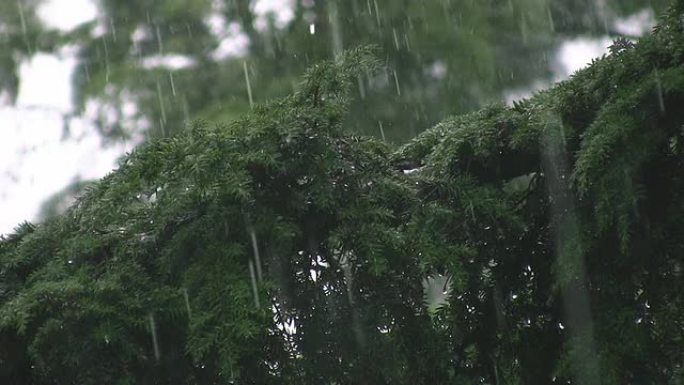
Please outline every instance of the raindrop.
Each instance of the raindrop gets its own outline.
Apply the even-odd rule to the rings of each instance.
[[[332,41],[333,53],[336,56],[342,53],[343,49],[342,35],[340,29],[339,17],[338,12],[336,1],[331,1],[329,4],[329,20],[331,28]]]
[[[17,0],[17,4],[20,22],[24,43],[30,55],[34,52],[33,51],[29,42],[27,34],[27,28],[23,7],[21,1],[24,1],[22,0]]]
[[[249,269],[251,281],[252,288],[252,292],[255,303],[255,306],[257,309],[260,308],[260,305],[258,293],[257,284],[255,275],[254,266],[253,262],[250,259],[249,264]]]
[[[173,74],[172,72],[169,72],[169,79],[172,92],[172,94],[175,98],[176,94],[176,91],[174,79]]]
[[[166,118],[165,105],[164,107],[162,92],[160,83],[157,79],[156,86],[157,84],[157,93],[161,116],[160,119],[160,127],[162,131],[162,135],[165,136],[165,128]]]
[[[188,318],[192,318],[191,310],[190,306],[189,297],[188,293],[187,288],[183,288],[183,295],[186,307],[187,315],[188,313]]]
[[[243,60],[243,67],[244,71],[245,79],[248,95],[249,102],[250,104],[250,108],[253,108],[254,103],[253,101],[251,85],[249,77],[249,75],[247,67],[247,62]]]
[[[366,95],[365,85],[361,76],[358,76],[357,78],[359,90],[360,95],[361,99],[365,99]]]
[[[109,22],[112,38],[112,39],[115,43],[117,39],[116,34],[116,28],[114,22],[113,23],[113,18],[109,18]]]
[[[262,271],[258,246],[258,244],[255,232],[253,228],[250,228],[250,237],[256,264],[256,268],[257,276],[260,283],[262,280]]]
[[[149,315],[150,330],[151,329],[155,359],[159,361],[160,357],[160,353],[157,336],[157,332],[155,319],[153,314],[151,312]]]
[[[550,8],[547,8],[547,15],[550,28],[551,31],[554,32],[556,31],[555,26],[555,24],[552,13]]]
[[[379,128],[381,135],[383,141],[386,141],[385,133],[384,132],[383,124],[380,120],[379,122],[378,120]]]
[[[155,28],[155,33],[158,46],[158,50],[159,54],[162,54],[163,52],[163,45],[160,30],[158,25],[156,25]]]
[[[187,125],[190,125],[190,119],[189,106],[187,100],[185,96],[183,96],[182,99],[182,106],[184,119],[184,123]]]
[[[397,33],[396,28],[392,28],[393,36],[395,47],[398,51],[400,48],[400,46]]]
[[[309,26],[309,31],[311,35],[314,35],[315,33],[315,24],[313,23],[312,22]]]
[[[22,0],[17,0],[17,4],[20,21],[21,31],[22,29],[22,33],[25,37],[27,34],[27,27],[25,18],[23,8],[21,1]]]
[[[558,326],[560,330],[564,330],[565,328],[565,326],[560,322],[559,321]]]
[[[90,75],[89,66],[86,62],[83,67],[84,69],[84,73],[86,78],[86,82],[89,83],[90,83],[91,80]]]
[[[663,94],[662,87],[659,74],[657,69],[655,69],[655,78],[657,95],[659,108],[661,113],[665,113],[665,108]]]
[[[520,28],[520,32],[522,40],[522,44],[527,45],[528,40],[527,27],[527,23],[525,19],[524,14],[520,19],[520,25],[519,23]]]
[[[398,96],[401,96],[401,92],[400,87],[396,70],[393,70],[393,75],[395,83],[396,91]]]
[[[102,39],[105,57],[105,80],[108,84],[109,82],[110,74],[108,52],[108,47],[107,43],[106,38],[103,37]]]
[[[373,0],[374,7],[376,19],[376,21],[379,28],[381,25],[379,8],[376,0]]]

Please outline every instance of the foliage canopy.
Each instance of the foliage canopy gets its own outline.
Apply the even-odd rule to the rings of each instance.
[[[444,121],[398,149],[379,140],[349,135],[342,127],[356,77],[379,66],[369,49],[350,50],[333,61],[312,66],[294,95],[255,109],[240,120],[224,125],[197,124],[189,131],[145,145],[126,157],[117,170],[90,187],[67,213],[38,226],[24,224],[0,242],[0,382],[30,384],[284,384],[469,384],[476,383],[675,384],[683,381],[684,298],[681,294],[684,220],[684,1],[675,1],[653,33],[636,44],[616,41],[610,54],[564,82],[510,108],[498,104]],[[424,280],[438,274],[448,276],[446,305],[426,306]]]

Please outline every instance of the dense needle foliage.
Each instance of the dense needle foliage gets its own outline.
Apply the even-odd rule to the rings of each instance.
[[[511,108],[496,105],[442,122],[399,149],[375,139],[350,136],[342,128],[350,89],[359,76],[377,67],[369,50],[350,51],[333,61],[313,66],[294,95],[255,110],[229,126],[198,124],[187,133],[147,144],[127,157],[115,171],[90,188],[65,215],[37,226],[25,224],[0,242],[0,384],[533,384],[537,383],[612,384],[679,384],[684,378],[684,298],[681,294],[684,228],[684,4],[676,0],[653,34],[635,44],[617,40],[610,54],[561,84]],[[434,307],[423,289],[436,276],[446,276],[447,302]]]

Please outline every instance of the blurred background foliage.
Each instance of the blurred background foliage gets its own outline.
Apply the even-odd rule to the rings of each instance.
[[[100,0],[98,18],[67,33],[48,32],[35,15],[38,0],[0,3],[0,37],[7,49],[2,51],[0,86],[12,96],[17,92],[17,64],[36,50],[50,51],[65,45],[78,47],[78,67],[74,74],[76,113],[82,113],[90,105],[96,112],[96,123],[103,135],[117,140],[143,130],[147,137],[167,136],[187,126],[191,120],[231,121],[250,108],[250,94],[255,103],[286,95],[297,87],[297,79],[309,65],[347,49],[368,44],[380,46],[385,68],[379,74],[359,77],[356,97],[346,126],[354,132],[381,137],[394,142],[404,142],[448,115],[466,112],[502,99],[506,91],[530,88],[536,82],[549,83],[554,80],[554,54],[562,41],[576,37],[619,36],[613,28],[615,20],[649,7],[659,14],[667,2],[663,0],[430,0],[420,1],[398,0],[282,0],[272,13],[264,10],[268,1],[232,0]]]

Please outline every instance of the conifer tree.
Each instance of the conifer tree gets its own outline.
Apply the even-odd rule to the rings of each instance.
[[[398,149],[377,139],[349,135],[342,127],[355,78],[378,67],[371,49],[357,49],[310,68],[294,95],[256,108],[240,120],[224,125],[196,124],[191,131],[149,143],[124,158],[118,169],[95,184],[63,215],[36,226],[26,223],[0,242],[0,382],[15,384],[473,384],[571,383],[576,384],[677,384],[683,380],[684,299],[680,290],[684,257],[684,110],[684,1],[676,0],[653,33],[635,45],[618,40],[609,54],[564,82],[510,108],[499,105],[447,119]],[[446,302],[434,307],[426,298],[424,284],[437,276],[445,277]]]

